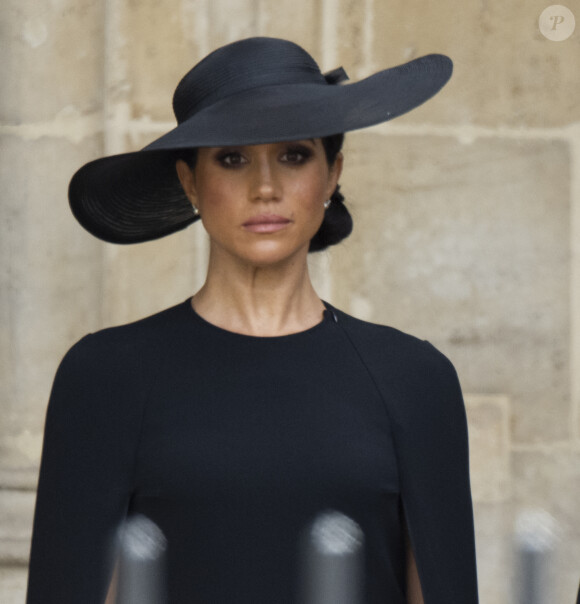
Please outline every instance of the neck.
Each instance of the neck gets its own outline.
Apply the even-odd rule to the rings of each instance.
[[[193,298],[193,305],[197,313],[210,323],[233,332],[259,336],[279,336],[306,330],[321,321],[324,306],[313,288],[308,271],[306,256],[276,265],[257,266],[241,263],[230,263],[226,267],[210,254],[210,258],[206,282]]]

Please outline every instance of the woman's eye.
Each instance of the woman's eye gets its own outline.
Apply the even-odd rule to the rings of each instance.
[[[301,164],[306,162],[311,155],[311,153],[308,149],[304,148],[305,149],[291,149],[286,151],[282,156],[282,161],[293,164]]]
[[[226,167],[230,168],[237,167],[245,163],[245,160],[241,153],[237,152],[228,152],[218,156],[219,163]]]

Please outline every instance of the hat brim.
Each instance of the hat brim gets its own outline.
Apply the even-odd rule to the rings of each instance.
[[[196,113],[190,118],[140,151],[106,157],[90,162],[77,171],[69,185],[69,201],[74,215],[87,230],[100,239],[114,243],[136,243],[159,238],[184,228],[196,220],[189,202],[182,191],[176,172],[174,150],[198,147],[257,144],[322,137],[367,127],[390,120],[417,107],[437,93],[451,77],[452,63],[448,57],[436,54],[422,57],[402,65],[385,70],[358,82],[344,85],[297,84],[255,88],[223,99]]]

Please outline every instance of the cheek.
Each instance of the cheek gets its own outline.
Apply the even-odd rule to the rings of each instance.
[[[230,214],[236,206],[236,202],[239,198],[239,190],[220,179],[212,179],[200,185],[197,192],[197,199],[199,210],[202,215],[213,216],[217,218]]]
[[[294,182],[293,192],[293,196],[301,201],[301,205],[311,208],[319,208],[325,200],[327,186],[327,182],[317,174],[316,176],[310,179],[305,179]]]
[[[324,219],[325,212],[324,205],[326,189],[324,180],[318,179],[307,182],[303,182],[296,186],[293,192],[293,197],[295,200],[293,211],[296,222],[299,226],[300,238],[311,239],[316,233],[320,227]]]
[[[198,187],[197,205],[200,214],[201,222],[205,230],[212,238],[226,232],[232,217],[232,213],[231,208],[228,208],[227,199],[222,189],[218,186]]]

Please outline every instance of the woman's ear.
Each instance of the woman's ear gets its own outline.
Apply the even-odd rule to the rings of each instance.
[[[176,171],[182,187],[189,200],[194,206],[197,199],[197,196],[195,182],[195,177],[193,171],[187,163],[183,159],[178,159],[176,163]]]

